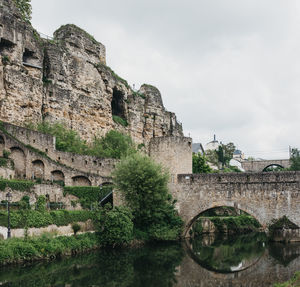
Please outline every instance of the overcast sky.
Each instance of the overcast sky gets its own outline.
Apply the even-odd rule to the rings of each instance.
[[[149,0],[52,0],[48,1],[32,0],[33,14],[32,24],[40,32],[50,35],[62,24],[74,23],[84,29],[106,46],[107,64],[119,75],[138,87],[145,82],[154,85],[161,91],[165,107],[174,112],[183,124],[185,136],[190,134],[194,142],[208,143],[216,133],[218,139],[225,143],[232,142],[248,156],[267,158],[288,158],[288,146],[300,147],[300,111],[300,0]]]

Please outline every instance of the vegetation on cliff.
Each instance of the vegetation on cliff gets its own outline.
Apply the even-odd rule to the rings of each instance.
[[[169,177],[168,173],[164,170],[161,165],[157,164],[147,156],[136,153],[122,160],[117,166],[113,174],[113,178],[116,189],[120,191],[127,205],[132,212],[135,231],[135,235],[138,239],[151,240],[175,240],[180,237],[182,230],[182,221],[175,210],[175,203],[168,191],[167,185]]]
[[[31,0],[13,0],[20,12],[23,19],[24,20],[28,22],[30,22],[32,13]]]
[[[104,137],[95,137],[91,144],[87,144],[86,141],[81,139],[79,135],[75,130],[69,129],[60,123],[56,123],[52,124],[48,122],[43,122],[35,126],[31,124],[28,125],[29,128],[35,129],[43,133],[52,135],[56,137],[56,149],[62,151],[88,155],[95,156],[103,158],[115,158],[119,159],[123,156],[126,156],[134,152],[135,150],[134,144],[132,140],[129,136],[114,130],[109,131]]]

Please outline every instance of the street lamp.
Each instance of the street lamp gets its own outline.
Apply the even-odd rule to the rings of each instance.
[[[9,191],[6,195],[7,203],[8,203],[7,207],[8,211],[8,227],[7,238],[10,238],[11,236],[10,221],[10,203],[12,200],[12,195]]]

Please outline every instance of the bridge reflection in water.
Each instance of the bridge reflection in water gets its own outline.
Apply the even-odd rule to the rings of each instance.
[[[177,282],[175,286],[186,287],[184,286],[227,287],[256,287],[273,286],[274,283],[285,281],[291,278],[294,272],[300,270],[300,243],[289,244],[273,243],[267,243],[266,238],[264,234],[252,234],[230,237],[216,238],[215,235],[205,236],[191,240],[187,240],[185,245],[186,255],[183,260],[177,273]]]

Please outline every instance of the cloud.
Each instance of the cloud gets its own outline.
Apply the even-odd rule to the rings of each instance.
[[[186,136],[189,132],[194,140],[205,143],[211,139],[214,133],[224,142],[233,142],[248,154],[267,158],[287,156],[288,145],[299,146],[300,136],[297,132],[299,128],[300,116],[298,110],[300,106],[300,5],[298,0],[242,0],[223,0],[199,1],[159,0],[145,1],[129,0],[117,1],[89,0],[85,1],[63,0],[42,1],[32,0],[33,12],[33,25],[42,32],[50,34],[62,24],[73,23],[85,29],[107,47],[107,62],[115,71],[132,84],[140,85],[145,82],[155,85],[161,90],[165,106],[176,113],[183,124]]]

